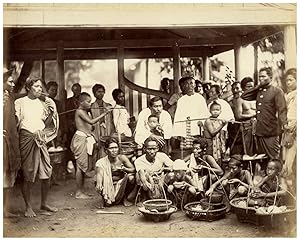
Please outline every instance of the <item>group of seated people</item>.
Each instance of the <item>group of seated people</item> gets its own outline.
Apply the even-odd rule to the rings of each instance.
[[[269,160],[264,174],[260,176],[254,176],[249,172],[248,167],[243,161],[241,155],[235,155],[231,156],[227,169],[223,170],[212,156],[206,154],[207,143],[204,138],[195,139],[193,142],[193,150],[187,161],[180,159],[173,160],[167,155],[159,150],[159,143],[155,138],[149,137],[144,141],[144,154],[136,159],[133,163],[124,155],[119,154],[119,144],[117,140],[113,138],[109,138],[106,142],[105,146],[107,155],[96,162],[96,189],[100,197],[99,208],[122,202],[126,206],[133,204],[137,199],[138,195],[145,195],[141,198],[148,199],[168,198],[172,200],[178,205],[208,197],[214,192],[226,193],[230,201],[231,199],[250,195],[251,199],[250,206],[267,202],[271,205],[275,195],[277,195],[277,202],[280,202],[282,197],[286,196],[288,189],[284,178],[280,176],[282,166],[280,160]]]
[[[68,132],[72,134],[69,142],[77,167],[76,173],[77,189],[75,198],[89,198],[83,191],[83,182],[85,174],[92,169],[96,169],[96,189],[101,195],[101,207],[123,201],[126,205],[133,202],[137,194],[139,185],[146,192],[149,198],[157,198],[162,196],[165,187],[168,192],[188,187],[186,192],[193,196],[198,195],[202,197],[218,190],[219,183],[229,194],[229,198],[241,195],[247,194],[250,189],[255,191],[253,196],[259,197],[264,196],[269,197],[261,187],[274,182],[275,177],[283,191],[277,195],[285,194],[286,185],[282,178],[278,178],[283,163],[279,159],[279,151],[280,145],[278,128],[284,129],[286,133],[291,132],[287,123],[287,108],[282,90],[276,87],[270,87],[272,79],[271,71],[266,67],[259,71],[261,84],[254,88],[254,82],[250,77],[232,84],[233,97],[229,100],[221,99],[222,91],[221,86],[208,84],[202,88],[199,82],[195,86],[195,80],[191,77],[183,77],[178,81],[182,93],[175,93],[164,106],[163,101],[158,95],[150,99],[149,106],[139,113],[135,129],[130,126],[130,118],[125,106],[125,100],[123,90],[115,89],[112,94],[116,104],[113,106],[103,101],[105,90],[103,85],[97,84],[92,88],[96,101],[91,104],[91,96],[85,92],[76,94],[76,88],[80,85],[73,86],[74,97],[67,99],[66,107],[74,103],[73,110],[67,120],[73,120],[68,127]],[[256,186],[253,179],[253,174],[242,168],[243,155],[248,154],[265,154],[269,162],[264,161],[262,168],[266,175]],[[142,151],[143,155],[134,155],[131,159],[119,153],[123,143],[128,141],[135,142]],[[265,123],[263,115],[270,117],[270,123]],[[239,124],[236,130],[229,125]],[[180,157],[175,155],[176,150],[180,150]],[[264,127],[268,127],[272,131],[268,133]],[[239,144],[241,148],[232,148]],[[227,168],[223,163],[226,158]],[[268,189],[272,192],[274,185]]]

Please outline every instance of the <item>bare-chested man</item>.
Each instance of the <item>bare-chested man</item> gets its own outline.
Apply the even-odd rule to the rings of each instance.
[[[96,123],[104,116],[113,109],[109,109],[103,113],[99,116],[93,119],[90,116],[89,111],[91,107],[91,97],[87,92],[82,92],[79,98],[80,104],[78,108],[75,113],[75,121],[77,130],[73,137],[71,144],[71,149],[74,154],[77,166],[76,177],[77,190],[76,191],[75,198],[80,199],[86,199],[91,198],[83,192],[84,179],[84,175],[87,171],[91,170],[91,166],[89,164],[89,157],[91,157],[93,153],[93,147],[95,140],[91,133],[92,133],[92,125]]]
[[[247,120],[253,117],[255,117],[256,113],[256,105],[255,101],[247,101],[242,99],[241,96],[243,92],[241,85],[239,82],[234,82],[232,85],[233,98],[232,102],[233,106],[232,107],[235,117],[236,120],[240,121]],[[251,78],[247,77],[242,80],[243,81],[247,80],[248,78],[252,80],[253,83],[253,81]]]
[[[242,126],[239,124],[232,124],[230,128],[228,128],[232,130],[229,133],[230,137],[229,137],[231,145],[235,138],[237,134],[237,132],[243,128],[238,137],[235,141],[234,145],[232,148],[232,154],[243,154],[254,155],[254,144],[253,127],[254,119],[256,115],[256,101],[248,101],[241,98],[243,91],[247,89],[251,88],[255,85],[251,77],[246,77],[241,82],[234,82],[232,85],[233,100],[232,101],[232,107],[234,114],[236,120],[243,122]],[[244,135],[244,140],[244,146],[242,140],[242,132]],[[245,145],[246,151],[244,148]]]

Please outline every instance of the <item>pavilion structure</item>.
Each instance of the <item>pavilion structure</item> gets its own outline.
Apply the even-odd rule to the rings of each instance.
[[[25,4],[5,3],[4,8],[4,65],[12,61],[24,61],[23,70],[18,82],[21,87],[30,72],[34,61],[57,60],[57,66],[56,74],[59,87],[58,98],[62,99],[65,87],[64,72],[64,60],[93,59],[118,59],[118,82],[120,89],[127,90],[129,110],[133,107],[133,92],[138,90],[138,105],[141,110],[141,100],[143,94],[162,94],[136,85],[124,77],[124,59],[133,58],[173,58],[174,87],[178,89],[178,81],[181,75],[180,64],[180,57],[202,57],[204,64],[204,78],[209,80],[209,57],[219,53],[234,49],[235,71],[235,77],[239,80],[242,76],[240,65],[244,63],[241,57],[241,48],[262,39],[280,32],[284,33],[285,68],[296,67],[296,4],[236,4],[112,4]],[[258,70],[254,68],[253,73]],[[254,51],[254,55],[258,53]]]

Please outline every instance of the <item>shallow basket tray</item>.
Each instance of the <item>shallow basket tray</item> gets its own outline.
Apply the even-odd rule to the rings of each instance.
[[[155,209],[161,212],[166,211],[167,211],[169,207],[171,207],[172,202],[171,200],[161,199],[151,199],[143,202],[143,206],[148,210],[153,210]]]
[[[186,214],[190,219],[200,221],[209,221],[209,222],[218,220],[224,218],[226,213],[226,207],[224,203],[224,206],[218,209],[209,209],[211,208],[204,210],[191,210],[192,206],[202,205],[202,202],[193,202],[185,205],[184,208]]]
[[[231,199],[230,204],[232,207],[234,212],[237,216],[238,220],[241,222],[254,224],[258,226],[274,227],[278,227],[295,224],[296,220],[296,209],[292,207],[287,207],[291,210],[288,210],[284,212],[278,213],[264,214],[256,213],[256,209],[253,207],[240,207],[236,205],[237,202],[242,201],[246,201],[248,197],[243,197],[239,198]]]
[[[170,217],[171,215],[177,211],[177,207],[173,205],[170,205],[170,209],[166,211],[157,213],[156,212],[152,212],[149,210],[145,209],[145,207],[142,207],[138,209],[144,216],[147,219],[152,221],[157,222],[167,221]]]

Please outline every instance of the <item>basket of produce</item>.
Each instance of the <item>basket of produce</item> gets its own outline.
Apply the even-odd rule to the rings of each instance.
[[[210,203],[204,204],[203,202],[205,201],[199,202],[194,202],[186,204],[184,207],[185,212],[188,217],[193,220],[204,221],[215,221],[225,217],[226,211],[226,205],[222,203],[221,207],[215,209]]]
[[[230,204],[233,208],[233,210],[236,214],[239,221],[242,222],[251,223],[259,226],[274,227],[278,227],[295,224],[296,220],[296,208],[289,206],[279,206],[273,205],[266,207],[247,207],[247,197],[243,198],[236,198],[230,201]]]
[[[160,222],[164,221],[169,220],[170,216],[177,211],[177,208],[175,206],[171,205],[172,206],[169,206],[168,210],[159,212],[157,209],[155,209],[149,210],[145,208],[145,206],[139,208],[138,210],[144,215],[146,219],[156,222]]]
[[[268,207],[259,207],[256,211],[256,215],[258,216],[259,220],[259,225],[263,226],[272,227],[289,227],[287,226],[295,225],[296,221],[296,210],[294,207],[288,206],[278,206],[272,205]]]
[[[152,199],[143,202],[143,205],[146,210],[157,212],[163,212],[168,210],[171,206],[172,202],[171,200],[163,199]]]
[[[255,225],[259,225],[259,219],[257,215],[256,216],[256,211],[254,207],[248,207],[247,204],[247,197],[241,197],[239,198],[235,198],[230,201],[230,204],[232,208],[232,211],[236,214],[239,221],[240,222],[247,223],[251,223]]]

